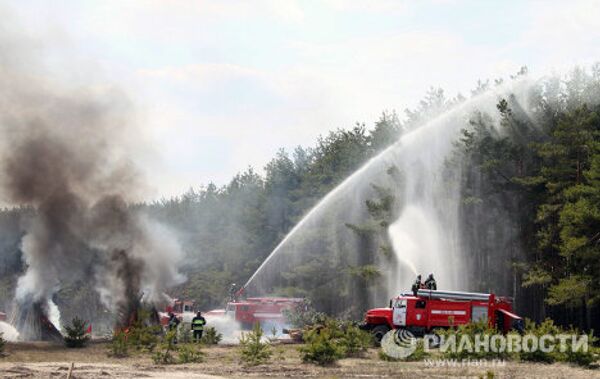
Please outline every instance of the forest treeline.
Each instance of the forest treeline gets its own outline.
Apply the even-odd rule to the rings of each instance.
[[[576,69],[567,76],[544,79],[531,89],[530,103],[526,108],[509,96],[498,100],[497,115],[473,114],[456,140],[453,155],[448,157],[446,173],[460,189],[462,196],[460,215],[465,246],[477,246],[475,251],[464,251],[472,290],[486,291],[497,287],[510,288],[519,312],[538,321],[550,315],[559,322],[585,328],[598,327],[598,304],[600,293],[600,64],[588,70]],[[200,310],[222,306],[231,283],[243,284],[300,218],[326,194],[369,159],[396,141],[399,137],[465,99],[461,96],[448,100],[442,90],[432,88],[415,110],[407,111],[402,122],[394,112],[385,112],[372,128],[358,124],[349,129],[339,129],[319,138],[311,148],[298,147],[292,151],[280,150],[259,174],[252,166],[237,175],[225,186],[210,184],[192,189],[180,196],[151,203],[134,204],[132,208],[159,220],[176,231],[187,257],[181,269],[189,279],[169,295],[195,300]],[[9,308],[18,275],[24,270],[19,244],[23,234],[22,221],[32,209],[14,208],[0,211],[0,307]],[[103,311],[90,283],[79,283],[58,292],[56,299],[65,320],[77,315],[90,321]],[[381,220],[389,217],[393,201],[382,187],[376,191],[380,196],[357,206],[365,206],[371,218]],[[378,274],[370,265],[353,268],[353,273],[341,267],[339,273],[369,277],[360,286],[377,286]],[[502,82],[479,82],[472,96]],[[498,217],[510,217],[510,230],[499,230]],[[361,225],[345,225],[358,234],[364,233]],[[517,76],[528,74],[524,68]]]
[[[565,79],[554,75],[539,82],[530,90],[530,105],[519,104],[510,95],[497,103],[500,122],[494,121],[484,114],[474,114],[468,127],[463,130],[456,151],[463,166],[461,179],[463,240],[478,240],[479,251],[469,251],[472,280],[481,288],[493,288],[496,282],[511,282],[518,309],[527,316],[539,320],[550,317],[564,324],[571,324],[588,329],[600,327],[598,304],[600,300],[600,115],[600,65],[595,64],[589,72],[580,68],[573,70]],[[499,219],[510,217],[514,231],[502,236]]]

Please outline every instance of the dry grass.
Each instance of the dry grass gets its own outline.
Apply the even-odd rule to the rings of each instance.
[[[375,377],[422,378],[472,378],[487,377],[489,371],[497,378],[600,378],[600,370],[584,369],[563,364],[555,364],[551,365],[509,362],[500,367],[430,367],[424,362],[386,362],[379,359],[376,350],[371,350],[362,358],[345,359],[330,367],[321,367],[302,363],[297,349],[299,345],[279,345],[274,348],[275,352],[272,363],[251,368],[245,367],[238,360],[236,347],[232,346],[205,347],[206,358],[204,363],[167,366],[158,366],[152,363],[149,355],[135,355],[122,359],[107,357],[107,344],[103,342],[96,342],[83,349],[70,349],[45,343],[30,343],[8,344],[7,349],[8,355],[0,359],[0,377],[15,378],[65,378],[71,361],[75,363],[74,378],[109,378],[158,377],[205,378],[213,376],[232,377],[284,377],[371,378]]]

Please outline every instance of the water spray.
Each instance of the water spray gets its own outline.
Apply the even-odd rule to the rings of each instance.
[[[458,219],[460,202],[459,189],[444,182],[442,175],[445,163],[461,128],[467,128],[473,112],[480,112],[490,115],[497,115],[496,103],[499,99],[510,94],[517,94],[515,99],[526,105],[528,89],[534,83],[526,78],[521,78],[475,96],[457,105],[418,128],[404,135],[397,141],[368,161],[320,200],[290,231],[272,251],[243,286],[250,289],[259,278],[267,283],[264,288],[274,288],[272,275],[285,270],[284,266],[292,261],[290,255],[277,264],[282,266],[272,267],[275,258],[295,248],[300,256],[295,257],[295,264],[301,264],[301,255],[310,249],[297,248],[311,238],[305,234],[310,230],[309,224],[320,225],[315,229],[324,228],[329,216],[335,215],[336,222],[347,222],[338,216],[360,208],[369,192],[369,183],[378,181],[386,165],[396,165],[404,175],[405,187],[398,195],[399,217],[388,227],[388,234],[391,240],[394,254],[400,264],[398,268],[382,266],[382,271],[391,278],[396,277],[399,281],[388,281],[387,296],[397,294],[413,280],[406,275],[414,276],[419,272],[436,272],[436,276],[445,288],[464,288],[466,278],[461,269],[465,266]],[[267,270],[274,272],[265,276]]]

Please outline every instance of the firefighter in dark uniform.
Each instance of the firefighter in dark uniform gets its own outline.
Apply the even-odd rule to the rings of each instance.
[[[229,301],[233,302],[237,300],[236,297],[236,284],[234,283],[232,283],[229,289]]]
[[[437,284],[435,279],[434,278],[433,273],[430,273],[424,284],[425,284],[425,287],[430,290],[437,290]]]
[[[174,331],[175,334],[173,342],[177,344],[177,331],[180,321],[177,317],[173,312],[170,312],[169,315],[168,327],[169,331]]]
[[[205,318],[201,315],[201,312],[197,312],[197,314],[192,320],[191,326],[193,333],[193,338],[194,342],[200,342],[202,337],[204,326],[206,322]]]
[[[417,297],[418,290],[422,288],[423,288],[423,284],[421,280],[421,275],[419,274],[416,279],[411,289],[415,297],[416,295]]]
[[[178,324],[179,326],[180,321],[175,315],[173,312],[170,312],[169,315],[168,327],[170,331],[177,330]]]

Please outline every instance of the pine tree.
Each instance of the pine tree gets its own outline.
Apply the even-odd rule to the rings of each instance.
[[[599,247],[594,242],[595,235],[599,229],[600,213],[598,207],[597,187],[594,182],[596,167],[592,165],[599,154],[598,144],[600,139],[600,117],[583,105],[561,117],[551,135],[551,140],[539,146],[538,152],[545,161],[541,171],[548,194],[546,202],[539,207],[538,220],[541,225],[539,236],[539,247],[553,255],[555,263],[553,284],[549,288],[549,295],[547,302],[552,305],[564,305],[571,308],[584,306],[586,310],[597,300],[598,292],[594,293],[591,283],[598,277],[598,265]]]
[[[63,338],[67,347],[74,348],[79,348],[84,347],[89,340],[90,336],[87,331],[87,323],[77,317],[72,319],[71,325],[65,326],[65,330],[66,334]]]
[[[262,342],[263,331],[258,321],[254,326],[251,332],[243,333],[240,339],[240,359],[246,364],[250,366],[255,366],[267,362],[273,354],[269,343]]]

